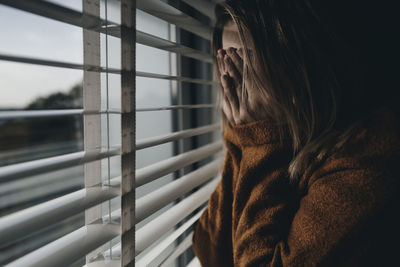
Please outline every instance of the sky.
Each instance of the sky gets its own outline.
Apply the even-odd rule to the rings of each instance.
[[[82,29],[71,25],[42,17],[2,5],[0,7],[0,54],[5,55],[23,56],[41,59],[45,59],[79,64],[83,64],[83,36]],[[38,97],[57,92],[66,92],[75,85],[81,83],[83,78],[83,71],[70,69],[18,63],[0,60],[0,109],[7,108],[23,108]],[[165,74],[169,74],[169,54],[164,51],[141,45],[137,45],[137,70]],[[154,97],[154,90],[161,87],[169,87],[169,83],[155,80],[151,81],[138,79],[138,84],[137,97],[142,100],[138,102],[138,106],[155,106],[158,95],[160,101],[165,102],[166,96],[164,92],[159,92]],[[137,28],[168,40],[168,24],[139,10],[137,16]],[[120,68],[120,40],[113,37],[108,37],[109,59],[109,67]],[[118,92],[120,87],[120,81],[118,77],[109,76],[109,87],[114,89],[115,94],[110,94],[110,103],[113,108],[118,108],[120,100]],[[81,12],[81,0],[50,0],[54,2]],[[108,16],[110,21],[119,22],[119,8],[109,0]],[[105,35],[101,36],[101,64],[105,67]],[[102,90],[105,91],[105,78],[102,74]],[[150,93],[153,97],[152,103],[147,103],[144,99],[150,99]],[[100,11],[103,18],[104,12],[104,3]]]
[[[0,34],[1,38],[0,43],[0,54],[30,57],[68,62],[82,64],[83,60],[82,45],[82,32],[79,28],[37,16],[11,8],[0,5]],[[1,92],[0,103],[0,108],[9,107],[23,107],[39,96],[43,96],[56,91],[66,91],[82,80],[83,75],[82,71],[31,65],[4,61],[0,61],[0,88]]]

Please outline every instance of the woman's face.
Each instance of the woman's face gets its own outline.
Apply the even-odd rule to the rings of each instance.
[[[219,56],[226,57],[225,53],[231,56],[229,52],[229,48],[236,48],[236,53],[240,56],[242,64],[243,64],[243,48],[241,43],[237,26],[232,20],[224,26],[222,34],[222,49],[227,51],[221,54],[221,51],[218,52]],[[254,119],[263,119],[265,116],[264,111],[261,107],[265,106],[265,101],[261,99],[257,92],[251,84],[251,81],[246,81],[246,92],[247,98],[238,101],[245,101],[248,103],[245,105],[240,105],[240,108],[243,108],[247,106],[248,110],[245,111],[241,110],[236,114],[242,114],[251,112]],[[243,70],[244,65],[236,69],[240,75],[240,81],[242,80]],[[239,81],[240,86],[235,88],[240,88],[239,92],[235,95],[241,94],[242,89],[242,85]],[[251,51],[247,50],[250,55]],[[222,73],[220,69],[221,75]]]
[[[236,24],[231,21],[230,20],[225,26],[223,30],[222,37],[222,49],[226,50],[227,48],[232,47],[237,49],[242,47],[239,37],[238,29],[236,25]]]

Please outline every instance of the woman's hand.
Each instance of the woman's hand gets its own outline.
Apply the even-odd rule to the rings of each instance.
[[[223,89],[222,110],[231,125],[243,124],[251,122],[256,120],[250,114],[246,105],[242,97],[242,87],[243,65],[243,52],[241,48],[237,49],[230,47],[226,51],[222,49],[218,50],[217,60],[219,69],[221,74],[220,79]]]

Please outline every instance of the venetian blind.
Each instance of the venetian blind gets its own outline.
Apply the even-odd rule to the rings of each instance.
[[[52,150],[46,145],[36,152],[29,143],[14,147],[1,155],[0,180],[5,198],[9,200],[12,192],[27,192],[19,195],[0,219],[1,263],[10,266],[120,266],[133,265],[144,266],[168,265],[190,247],[193,226],[206,207],[207,201],[218,181],[221,158],[222,141],[218,139],[219,124],[217,117],[211,119],[209,124],[192,127],[185,125],[182,120],[186,112],[215,109],[214,98],[208,103],[181,103],[184,90],[202,89],[211,91],[215,83],[205,75],[194,77],[182,75],[181,58],[189,58],[195,61],[191,63],[210,67],[211,59],[209,52],[193,48],[180,42],[178,33],[182,29],[201,39],[210,41],[212,16],[209,23],[202,22],[182,10],[161,0],[104,0],[81,0],[76,8],[61,1],[23,0],[0,0],[1,5],[20,12],[14,20],[23,20],[25,15],[42,17],[48,26],[62,29],[62,24],[78,29],[82,35],[81,63],[49,58],[46,53],[36,55],[16,54],[1,50],[0,61],[35,67],[39,66],[60,71],[76,70],[82,74],[81,96],[71,101],[76,104],[66,107],[51,104],[33,108],[0,110],[1,127],[14,123],[40,125],[47,131],[56,123],[74,125],[73,149],[64,149],[65,142],[54,142]],[[172,103],[164,106],[140,106],[136,98],[140,89],[138,79],[143,79],[156,87],[159,80],[168,81],[168,89],[174,96]],[[170,132],[137,138],[138,128],[145,127],[138,116],[169,111],[175,125]],[[141,70],[137,61],[139,45],[168,53],[169,73]],[[137,11],[168,24],[168,37],[164,38],[137,28]],[[204,0],[183,2],[204,15],[212,13],[213,3]],[[206,144],[185,147],[183,141],[207,135]],[[70,180],[75,170],[82,179],[82,185],[69,186],[69,190],[61,190]],[[159,159],[155,147],[173,145],[173,153]],[[137,167],[138,157],[147,154],[158,160]],[[148,123],[154,128],[161,127],[161,121],[154,117]],[[54,193],[47,186],[57,178],[59,182]],[[41,190],[46,196],[35,200],[30,195]],[[150,63],[161,64],[161,56]],[[25,131],[28,138],[36,133]],[[23,204],[22,195],[29,196]],[[53,134],[62,136],[62,131]],[[21,148],[26,152],[21,157]]]

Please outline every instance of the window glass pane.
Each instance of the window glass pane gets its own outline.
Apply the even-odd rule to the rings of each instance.
[[[138,9],[136,11],[136,26],[137,30],[142,31],[146,33],[154,35],[164,39],[169,39],[168,23],[160,19],[142,11]]]
[[[121,67],[121,39],[109,35],[108,34],[107,39],[105,34],[100,34],[101,48],[101,66],[105,68],[108,63],[108,68],[115,69],[120,69]],[[106,56],[108,56],[108,62],[106,62]],[[106,39],[107,41],[107,47],[106,44]]]
[[[82,12],[82,0],[67,0],[69,1],[61,0],[45,0],[48,2],[52,3],[65,7],[81,12]]]
[[[121,4],[120,0],[99,0],[101,1],[100,8],[100,17],[105,20],[106,19],[105,4],[107,1],[107,21],[115,24],[121,24],[121,19],[120,4]]]
[[[23,110],[70,109],[82,109],[82,71],[57,68],[42,66],[0,61],[0,76],[5,78],[0,79],[0,86],[2,93],[0,100],[0,110]],[[81,114],[72,116],[46,117],[0,120],[0,166],[73,152],[81,150],[83,146],[83,123]],[[24,79],[20,79],[23,72]]]
[[[165,51],[158,49],[146,46],[139,44],[136,45],[137,53],[137,71],[149,72],[154,73],[169,75],[170,72],[169,69],[170,68],[169,63],[170,52]]]
[[[1,54],[24,56],[32,58],[36,58],[75,63],[79,64],[83,63],[82,29],[78,27],[74,26],[54,20],[45,18],[26,12],[0,5],[0,35],[7,38],[1,38],[0,51]]]
[[[43,66],[39,65],[27,64],[4,61],[0,61],[0,87],[2,94],[0,101],[0,109],[45,109],[68,108],[82,108],[81,92],[83,72],[80,70],[76,70]],[[59,98],[53,98],[55,103],[50,103],[50,99],[46,102],[44,99],[56,94],[60,94]]]

